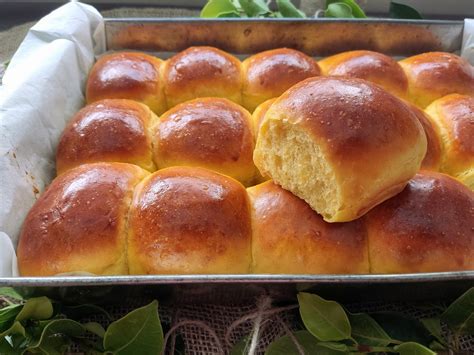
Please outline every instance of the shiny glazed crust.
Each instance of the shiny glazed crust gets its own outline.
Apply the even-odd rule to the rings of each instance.
[[[165,92],[168,108],[172,108],[179,103],[200,97],[224,97],[241,105],[242,74],[241,71],[241,62],[235,57],[223,51],[213,47],[203,47],[191,47],[175,55],[166,61],[162,67],[161,73],[165,87]]]
[[[226,99],[218,98],[199,98],[178,105],[168,111],[160,117],[159,124],[154,131],[154,151],[156,165],[160,168],[180,165],[205,167],[230,176],[248,186],[253,180],[257,171],[253,162],[253,152],[255,144],[254,129],[251,115],[242,107]]]
[[[371,273],[393,273],[436,272],[458,270],[474,270],[474,193],[456,180],[446,175],[434,172],[422,171],[413,178],[401,193],[373,209],[364,217],[368,232]]]
[[[409,85],[409,100],[420,107],[424,108],[437,99],[449,94],[456,93],[474,96],[474,67],[464,59],[452,53],[438,52],[428,52],[404,59],[399,62],[408,77]]]
[[[442,137],[444,149],[441,170],[449,174],[457,177],[462,176],[466,179],[474,180],[474,97],[470,97],[465,95],[453,94],[437,100],[427,107],[426,111]]]
[[[357,50],[345,52],[328,57],[318,62],[323,74],[329,76],[342,76],[367,80],[379,85],[391,93],[402,98],[406,98],[408,89],[408,80],[401,66],[392,58],[381,53],[364,50]]]
[[[99,162],[120,162],[136,164],[149,171],[155,170],[152,158],[152,147],[149,129],[155,122],[157,118],[147,106],[131,100],[110,99],[100,101],[89,105],[80,110],[68,123],[61,136],[56,155],[56,167],[58,175],[81,164]]]
[[[160,78],[160,68],[162,60],[156,57],[142,53],[134,52],[120,52],[105,55],[98,59],[90,72],[86,89],[86,99],[88,104],[99,100],[115,98],[120,99],[132,99],[143,103],[150,107],[156,114],[160,114],[166,110],[166,104],[163,89],[163,84]]]
[[[251,256],[251,233],[249,203],[245,189],[241,184],[229,177],[201,168],[175,167],[157,171],[140,183],[135,191],[129,217],[128,244],[130,274],[219,274],[246,273],[250,272]]]
[[[295,84],[307,78],[320,75],[320,69],[315,60],[303,53],[293,49],[283,48],[279,48],[258,53],[245,59],[242,64],[244,81],[243,82],[243,105],[251,112],[261,103],[267,100],[278,96]]]
[[[365,228],[361,220],[345,223],[327,223],[302,200],[272,182],[269,181],[248,189],[252,210],[252,226],[253,232],[252,247],[253,273],[290,274],[362,274],[369,273],[368,248]]]
[[[99,275],[107,275],[128,274],[126,255],[126,231],[127,217],[134,186],[149,173],[134,165],[119,163],[97,163],[78,167],[67,172],[54,180],[28,213],[23,225],[17,250],[19,270],[22,276],[51,276],[59,273],[76,272],[87,272]]]

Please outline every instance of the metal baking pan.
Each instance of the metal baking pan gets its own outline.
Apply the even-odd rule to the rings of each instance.
[[[367,19],[363,20],[337,19],[223,19],[206,20],[194,19],[106,19],[105,24],[107,50],[133,49],[158,53],[173,53],[194,45],[211,45],[238,55],[246,55],[272,48],[287,47],[298,49],[312,56],[324,56],[353,49],[368,49],[396,56],[406,56],[429,51],[460,52],[463,30],[463,21],[430,21]],[[296,290],[309,290],[341,300],[348,299],[352,301],[375,299],[390,300],[444,298],[455,297],[474,285],[474,271],[434,273],[371,275],[160,275],[136,276],[89,276],[0,278],[0,286],[31,287],[76,287],[87,289],[107,286],[128,289],[146,287],[163,297],[168,296],[174,301],[196,299],[217,299],[221,302],[227,299],[233,301],[263,294],[271,294],[277,299],[293,298]]]

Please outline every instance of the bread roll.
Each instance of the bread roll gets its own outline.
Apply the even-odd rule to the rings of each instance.
[[[120,52],[105,55],[98,59],[91,71],[87,82],[86,95],[87,104],[104,99],[132,99],[143,103],[150,107],[156,114],[160,114],[166,110],[166,103],[164,95],[163,86],[160,77],[160,67],[163,60],[143,53],[133,52]]]
[[[426,111],[439,132],[443,142],[443,155],[442,159],[441,170],[446,173],[455,176],[473,189],[474,189],[474,97],[470,97],[465,95],[453,94],[437,100],[427,107]]]
[[[369,273],[368,247],[365,228],[360,220],[346,223],[327,223],[302,200],[272,182],[269,181],[248,189],[252,210],[252,227],[253,231],[252,248],[253,272],[258,274],[262,273],[279,274],[358,274]]]
[[[129,218],[128,251],[130,274],[220,274],[249,273],[251,261],[251,233],[249,204],[245,188],[237,181],[206,169],[186,167],[173,167],[157,171],[141,183],[135,191]]]
[[[410,107],[417,118],[423,127],[427,140],[427,149],[426,154],[422,162],[421,169],[437,171],[440,169],[441,162],[442,146],[441,139],[436,128],[432,124],[430,119],[426,113],[416,106],[408,102],[404,102]]]
[[[152,149],[150,128],[158,119],[148,107],[140,103],[129,100],[111,99],[97,102],[89,105],[82,109],[70,120],[62,134],[57,150],[56,159],[56,167],[58,175],[81,164],[97,162],[120,162],[136,164],[149,171],[154,171],[155,167],[152,158]]]
[[[364,217],[368,232],[369,255],[372,273],[401,273],[434,272],[461,270],[474,270],[474,193],[453,178],[440,173],[424,171],[415,176],[401,193],[373,209]]]
[[[242,64],[244,81],[243,84],[243,105],[251,112],[260,104],[267,100],[281,95],[282,93],[295,84],[307,78],[319,75],[320,70],[315,60],[303,53],[293,49],[283,48],[279,48],[258,53],[245,59]]]
[[[227,53],[216,48],[202,46],[204,47],[191,47],[175,55],[166,61],[162,68],[162,75],[165,85],[165,92],[168,108],[172,108],[179,103],[200,97],[224,97],[241,105],[242,74],[241,69],[241,62],[235,57]]]
[[[257,135],[265,115],[268,110],[276,99],[277,98],[273,98],[268,100],[267,100],[258,106],[257,107],[254,111],[252,115],[252,117],[256,131]]]
[[[22,276],[49,276],[62,273],[77,272],[87,272],[99,275],[128,274],[126,254],[126,232],[128,213],[134,186],[149,173],[134,165],[121,163],[97,163],[78,167],[67,172],[54,180],[48,188],[40,197],[28,214],[23,224],[17,251],[19,271]]]
[[[426,138],[421,125],[407,105],[378,86],[364,80],[332,77],[314,77],[295,85],[276,100],[268,110],[259,131],[254,156],[254,163],[264,175],[268,175],[277,183],[303,199],[328,222],[341,222],[356,219],[379,203],[401,191],[419,169],[426,152]]]
[[[381,53],[364,50],[357,50],[345,52],[328,57],[318,62],[323,74],[330,76],[343,76],[367,80],[379,85],[389,92],[401,98],[406,98],[408,89],[408,80],[401,66],[392,58]]]
[[[232,177],[247,185],[252,182],[256,174],[256,168],[253,162],[253,152],[255,144],[254,129],[251,115],[242,107],[226,99],[220,98],[199,98],[178,105],[165,113],[160,119],[154,135],[154,149],[156,165],[160,168],[180,165],[204,167]]]
[[[408,77],[409,87],[409,100],[423,109],[433,101],[446,95],[454,93],[470,95],[474,96],[474,68],[464,59],[452,53],[436,52],[428,52],[407,58],[399,62]]]

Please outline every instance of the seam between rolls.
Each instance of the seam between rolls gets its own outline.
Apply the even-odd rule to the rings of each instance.
[[[124,226],[125,237],[124,248],[125,268],[126,266],[127,275],[130,275],[129,258],[129,224],[130,220],[131,208],[134,198],[137,187],[148,175],[146,175],[136,183],[133,187],[130,192],[130,197],[129,202],[125,216],[126,216]]]

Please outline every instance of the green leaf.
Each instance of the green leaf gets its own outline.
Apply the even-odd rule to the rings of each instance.
[[[298,9],[292,4],[290,0],[276,0],[276,1],[278,8],[279,13],[284,17],[289,18],[305,18],[306,16],[303,12]]]
[[[453,331],[459,334],[474,334],[474,288],[471,288],[450,305],[441,316],[441,320],[447,324]]]
[[[350,7],[347,5],[343,3],[337,2],[339,3],[333,3],[328,6],[325,12],[325,17],[332,18],[354,18]]]
[[[231,15],[233,14],[239,17],[239,13],[238,9],[231,0],[209,0],[200,13],[200,17],[205,18],[213,18],[222,17],[226,15]]]
[[[101,314],[105,316],[108,320],[112,320],[110,314],[103,308],[99,306],[91,304],[81,304],[83,305],[71,306],[65,306],[61,308],[61,312],[69,318],[74,319],[81,319],[88,316],[93,315]]]
[[[435,355],[437,354],[426,347],[420,344],[413,342],[407,342],[394,347],[394,350],[398,352],[401,355]]]
[[[423,18],[419,12],[415,9],[409,6],[404,4],[396,3],[392,1],[390,4],[389,13],[389,14],[391,18],[409,19],[423,19]]]
[[[160,354],[163,344],[163,333],[158,314],[158,303],[156,300],[148,305],[137,309],[131,312],[122,318],[112,323],[105,332],[104,339],[104,349],[113,353],[122,355],[131,354],[141,354],[145,355],[150,354]]]
[[[65,353],[71,342],[71,338],[83,336],[85,332],[84,327],[79,323],[75,321],[67,319],[57,319],[53,320],[40,322],[40,326],[42,329],[40,336],[32,345],[27,347],[25,352],[40,353],[51,355],[59,355]]]
[[[440,344],[444,346],[448,346],[445,340],[442,335],[441,324],[440,319],[438,318],[424,318],[426,319],[421,319],[421,322],[428,331],[429,331],[431,335],[435,337]]]
[[[1,339],[0,337],[0,354],[5,355],[17,355],[18,353],[18,351],[12,347],[10,343],[5,338]]]
[[[22,309],[16,317],[16,320],[20,321],[28,319],[42,320],[51,318],[53,314],[53,307],[51,301],[46,297],[39,297],[35,298],[31,298],[24,304]]]
[[[371,346],[386,346],[392,342],[392,340],[389,336],[372,317],[371,318],[368,314],[360,313],[353,314],[349,313],[348,315],[351,326],[352,332],[352,337],[360,344]]]
[[[240,5],[247,15],[249,17],[256,17],[270,13],[270,10],[264,0],[239,0]]]
[[[416,342],[428,346],[432,340],[432,338],[426,328],[417,320],[396,312],[378,312],[378,313],[369,314],[385,331],[391,339],[401,342]]]
[[[353,0],[326,0],[326,6],[328,10],[332,4],[344,4],[350,8],[350,10],[351,16],[325,16],[328,17],[344,17],[361,18],[365,18],[367,17],[361,7]]]
[[[98,337],[103,338],[105,334],[105,329],[99,323],[95,322],[88,322],[81,325],[86,329],[86,330],[93,334],[97,335]]]
[[[20,295],[14,288],[10,287],[0,287],[0,296],[5,297],[6,297],[20,301],[23,301],[23,296]]]
[[[3,332],[9,328],[10,328],[18,314],[21,310],[23,307],[23,305],[10,305],[5,307],[0,310],[0,333]]]
[[[382,328],[372,317],[365,313],[348,313],[349,321],[351,324],[352,333],[352,337],[360,344],[374,346],[386,346],[394,341],[389,336]]]
[[[325,300],[319,296],[307,293],[298,293],[298,300],[300,308],[300,314],[304,324],[308,331],[321,341],[336,341],[350,338],[351,328],[348,318],[344,310],[337,302]]]
[[[21,323],[17,321],[15,321],[9,328],[1,333],[0,334],[0,338],[7,336],[7,335],[18,334],[25,336],[25,330]]]
[[[323,343],[318,343],[318,341],[312,334],[304,330],[294,332],[293,335],[295,337],[299,344],[306,354],[331,355],[337,355],[346,354],[346,351],[339,351],[323,345]],[[293,339],[288,334],[271,343],[266,350],[265,355],[299,355],[300,353]],[[337,345],[343,345],[342,343]]]

